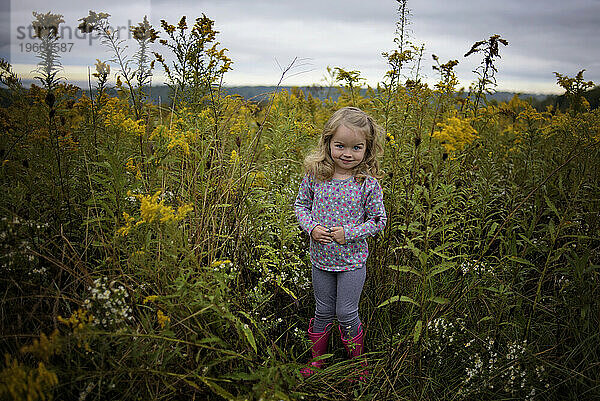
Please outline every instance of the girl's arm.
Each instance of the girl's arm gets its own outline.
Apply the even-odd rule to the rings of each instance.
[[[369,236],[373,236],[385,228],[387,217],[383,201],[383,192],[377,180],[373,179],[374,183],[370,191],[368,191],[365,203],[365,209],[366,219],[364,223],[357,225],[343,225],[346,242],[361,240]]]
[[[306,173],[300,186],[298,194],[294,204],[295,214],[302,229],[310,235],[312,231],[318,224],[312,218],[311,214],[314,194],[313,187],[314,183],[309,175]]]

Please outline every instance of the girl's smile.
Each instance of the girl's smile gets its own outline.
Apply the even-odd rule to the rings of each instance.
[[[360,164],[364,158],[366,146],[366,141],[364,135],[341,124],[332,137],[330,143],[330,153],[335,165],[335,171],[334,175],[338,177],[351,175],[351,170]]]

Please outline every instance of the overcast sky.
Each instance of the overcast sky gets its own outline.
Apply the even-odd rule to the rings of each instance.
[[[106,0],[102,2],[81,0],[74,5],[72,0],[54,0],[50,9],[46,0],[10,0],[0,0],[4,3],[0,17],[5,37],[10,35],[10,61],[24,77],[34,68],[37,62],[32,47],[36,40],[29,38],[26,30],[32,19],[32,11],[62,14],[65,21],[62,41],[68,44],[69,50],[62,53],[63,75],[71,82],[87,81],[87,66],[93,67],[97,58],[104,60],[111,58],[110,53],[98,41],[76,35],[77,20],[88,15],[88,10],[111,13],[111,24],[116,28],[139,23],[146,14],[157,28],[162,18],[175,25],[184,14],[191,21],[203,13],[215,21],[215,29],[219,31],[218,39],[233,61],[233,70],[225,74],[226,85],[275,85],[280,78],[281,70],[297,56],[299,60],[282,85],[308,85],[321,83],[328,66],[360,71],[369,84],[373,86],[382,79],[388,67],[381,52],[393,50],[398,2],[390,0],[332,0],[328,1],[244,0]],[[409,1],[410,16],[409,35],[414,45],[425,45],[421,73],[428,83],[435,82],[436,75],[432,68],[432,54],[439,56],[441,63],[455,58],[460,62],[456,69],[462,86],[466,87],[476,78],[472,72],[482,60],[479,54],[463,57],[475,42],[499,33],[510,44],[500,49],[501,58],[497,63],[497,89],[528,93],[560,93],[553,71],[573,76],[581,69],[586,69],[585,79],[600,84],[600,41],[600,0],[506,0],[500,1],[466,0],[441,1],[427,0]],[[129,54],[133,53],[135,43],[130,41]],[[411,77],[412,71],[405,70],[406,78]],[[8,47],[1,51],[6,58]]]

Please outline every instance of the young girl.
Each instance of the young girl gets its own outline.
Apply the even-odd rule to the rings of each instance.
[[[312,346],[312,357],[316,358],[326,353],[333,319],[337,316],[341,339],[351,359],[362,354],[364,345],[364,334],[358,311],[359,300],[365,280],[368,251],[367,238],[383,230],[387,219],[383,201],[383,192],[376,178],[381,178],[377,157],[383,153],[383,130],[363,111],[354,107],[345,107],[335,112],[325,125],[318,147],[305,158],[305,174],[294,205],[299,224],[310,237],[310,257],[312,265],[312,280],[316,305],[314,318],[309,321],[308,333]],[[312,362],[300,372],[305,378],[314,373],[312,367],[323,368],[323,360]],[[361,373],[362,380],[366,372]]]

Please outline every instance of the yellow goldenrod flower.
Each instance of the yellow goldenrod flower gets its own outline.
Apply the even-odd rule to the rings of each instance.
[[[157,319],[159,324],[162,329],[164,329],[166,325],[166,323],[170,322],[170,317],[166,315],[159,309],[157,312]]]
[[[158,200],[161,193],[160,189],[153,195],[146,195],[134,194],[129,191],[127,196],[135,196],[141,203],[140,208],[141,220],[137,221],[135,226],[145,223],[150,223],[154,221],[164,222],[175,221],[175,222],[183,220],[188,213],[193,210],[193,206],[190,204],[181,205],[176,212],[172,207],[164,205],[164,200]],[[123,229],[123,230],[128,229],[126,225]],[[131,217],[129,221],[134,221]]]
[[[167,131],[167,127],[164,125],[158,125],[153,131],[149,137],[150,140],[153,140],[162,137],[165,132]]]
[[[164,125],[159,125],[154,129],[149,138],[151,140],[160,140],[167,141],[166,145],[167,149],[181,148],[186,155],[190,155],[190,148],[189,144],[195,135],[195,132],[187,133],[182,127],[185,122],[185,115],[175,119],[169,128]]]
[[[140,167],[136,164],[135,165],[134,160],[133,158],[129,158],[126,164],[126,169],[131,173],[135,173],[135,175],[137,179],[141,179],[142,175]]]
[[[153,302],[159,297],[156,295],[149,295],[151,296],[147,296],[143,301],[143,304],[146,304],[148,302]]]
[[[53,333],[48,337],[42,332],[39,339],[34,339],[32,344],[21,347],[21,353],[29,353],[35,355],[39,359],[47,362],[50,356],[54,355],[59,353],[61,348],[59,341],[59,333],[56,328]]]
[[[4,367],[0,372],[0,395],[3,399],[30,400],[47,399],[43,396],[52,393],[52,387],[58,385],[58,378],[56,373],[48,370],[43,362],[39,362],[37,368],[32,368],[26,365],[21,364],[17,359],[13,359],[9,354],[5,354],[5,362]]]
[[[390,134],[391,133],[386,133],[387,139],[388,144],[394,148],[397,148],[397,143],[396,143],[394,135]]]
[[[167,146],[168,149],[172,149],[176,147],[180,147],[184,152],[187,155],[191,154],[190,153],[189,145],[186,136],[180,132],[176,131],[174,131],[170,137],[170,141],[168,145]]]
[[[159,189],[155,194],[151,196],[145,195],[136,195],[141,202],[140,209],[142,221],[145,222],[150,223],[158,219],[162,219],[167,214],[171,213],[173,212],[168,210],[168,207],[164,206],[163,201],[157,201],[161,192]]]
[[[104,120],[104,125],[108,128],[112,128],[130,135],[136,136],[140,136],[144,134],[146,130],[143,120],[134,120],[128,117],[128,110],[127,112],[128,105],[122,100],[118,98],[109,98],[106,102],[100,113]]]
[[[117,231],[118,234],[124,236],[128,235],[132,227],[132,222],[136,219],[132,217],[127,214],[129,213],[123,212],[123,217],[125,220],[126,224]]]
[[[85,309],[79,307],[68,319],[58,316],[58,321],[68,326],[75,332],[84,329],[86,325],[91,324],[94,320],[94,316]]]
[[[190,204],[186,204],[181,206],[180,206],[177,211],[175,218],[175,220],[179,221],[184,219],[186,215],[194,209],[192,205]]]
[[[250,172],[249,175],[249,181],[251,186],[254,187],[266,187],[266,177],[264,173],[264,171],[259,171],[255,172]]]
[[[211,267],[216,267],[220,266],[224,264],[231,264],[231,261],[228,259],[224,260],[216,260],[211,263]]]
[[[119,128],[126,133],[131,135],[138,136],[142,136],[145,132],[145,127],[142,120],[134,120],[130,118],[127,118],[120,123]]]
[[[441,130],[434,133],[433,136],[440,141],[447,152],[450,153],[463,150],[465,146],[473,142],[477,137],[477,131],[472,127],[467,119],[463,119],[459,117],[451,117],[442,123],[437,123]]]

